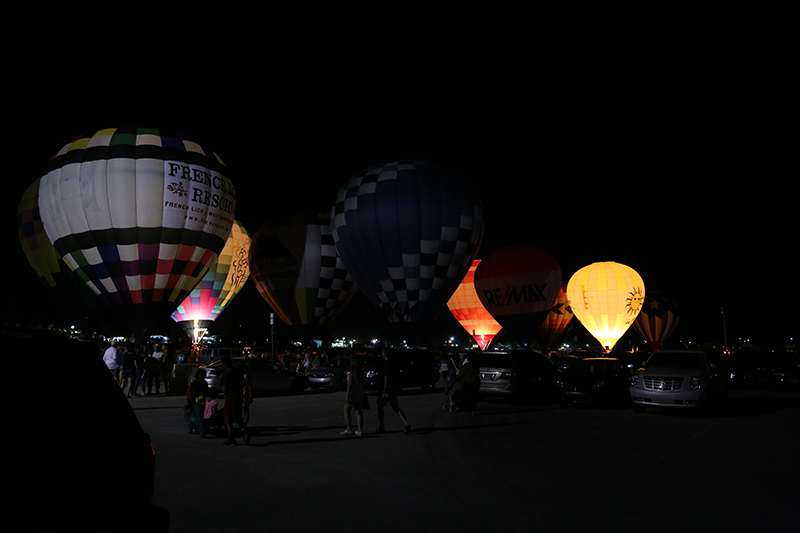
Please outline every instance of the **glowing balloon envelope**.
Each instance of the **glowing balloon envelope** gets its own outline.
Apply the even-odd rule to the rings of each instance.
[[[477,294],[474,283],[474,274],[481,260],[474,260],[468,272],[447,303],[449,309],[455,318],[474,339],[482,351],[485,349],[495,337],[502,327],[484,307]]]
[[[254,234],[249,257],[251,276],[260,294],[287,325],[321,326],[330,324],[354,295],[358,288],[338,256],[331,231],[329,214],[302,210],[271,219]]]
[[[17,224],[18,234],[25,256],[43,284],[61,307],[73,311],[82,306],[94,318],[99,318],[96,307],[92,305],[92,295],[80,280],[62,259],[49,240],[42,224],[38,202],[40,179],[37,179],[27,188],[20,201],[17,213]]]
[[[600,343],[604,352],[608,353],[636,319],[642,307],[645,295],[644,283],[640,275],[629,266],[613,262],[597,262],[582,268],[573,275],[567,284],[567,295],[571,309],[580,322]]]
[[[151,129],[119,128],[102,130],[89,137],[81,137],[65,145],[52,159],[39,187],[39,207],[44,230],[56,251],[98,298],[142,329],[147,329],[165,320],[196,285],[224,247],[234,221],[236,200],[234,187],[225,174],[225,167],[217,155],[186,137],[167,135]]]
[[[569,327],[574,316],[567,297],[566,288],[566,284],[562,282],[562,286],[559,290],[556,300],[541,326],[538,338],[540,346],[544,350],[551,350],[555,348],[561,340]]]
[[[680,312],[677,303],[665,297],[654,297],[645,302],[641,311],[634,323],[634,328],[648,343],[654,351],[659,350],[664,341],[671,335],[678,323],[680,318]]]
[[[478,196],[462,178],[448,169],[425,162],[399,161],[366,169],[349,180],[339,191],[332,212],[332,226],[336,247],[345,265],[365,295],[387,321],[412,334],[421,334],[436,318],[468,270],[477,254],[483,234],[483,209]]]
[[[480,300],[493,317],[521,343],[529,345],[553,306],[562,283],[562,273],[557,261],[549,252],[533,246],[523,245],[513,245],[504,247],[488,255],[479,265],[475,274],[475,287]]]
[[[249,276],[249,267],[248,258],[251,240],[249,234],[238,221],[234,221],[230,235],[216,262],[211,266],[200,282],[183,301],[172,315],[174,321],[181,323],[187,331],[191,330],[195,321],[199,322],[201,326],[207,327],[210,322],[216,319],[243,287]]]

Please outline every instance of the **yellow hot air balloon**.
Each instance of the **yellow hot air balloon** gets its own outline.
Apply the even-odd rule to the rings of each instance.
[[[249,276],[249,268],[248,257],[251,239],[249,234],[239,221],[234,220],[227,242],[216,262],[212,264],[209,270],[171,316],[174,321],[179,323],[190,336],[198,337],[193,331],[199,327],[207,328],[227,306],[243,287]]]
[[[642,307],[645,294],[644,282],[639,274],[629,266],[613,262],[597,262],[582,268],[573,275],[567,284],[567,296],[574,315],[600,343],[604,352],[608,353],[636,319]]]

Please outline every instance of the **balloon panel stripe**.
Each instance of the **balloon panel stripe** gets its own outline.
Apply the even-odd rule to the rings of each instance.
[[[59,253],[66,255],[70,249],[88,250],[100,246],[115,246],[138,244],[140,253],[144,252],[145,256],[157,253],[158,246],[164,244],[172,244],[193,243],[183,251],[189,254],[195,245],[205,249],[223,249],[224,241],[217,236],[197,230],[165,228],[111,228],[67,235],[55,241],[54,246]],[[147,245],[155,245],[155,248],[147,248]]]
[[[72,164],[114,159],[128,159],[133,160],[146,159],[178,161],[193,165],[203,166],[216,172],[224,173],[228,170],[219,160],[216,154],[211,153],[211,157],[203,153],[191,152],[187,151],[178,145],[179,141],[165,147],[148,145],[144,146],[137,146],[133,144],[121,144],[110,146],[91,147],[84,149],[74,149],[53,159],[48,166],[47,172]]]

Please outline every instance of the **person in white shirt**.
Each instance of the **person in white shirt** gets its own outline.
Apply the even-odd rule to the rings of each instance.
[[[159,369],[155,372],[154,377],[155,382],[156,394],[160,394],[161,382],[161,375],[160,366],[163,362],[164,358],[164,354],[162,345],[158,344],[154,346],[154,350],[152,354],[152,357],[157,360],[159,365]]]
[[[119,376],[120,366],[119,362],[120,356],[117,349],[117,342],[112,342],[110,346],[106,350],[103,356],[103,360],[106,365],[109,369],[116,380],[119,380]]]

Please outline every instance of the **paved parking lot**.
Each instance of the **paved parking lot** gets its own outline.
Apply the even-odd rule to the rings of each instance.
[[[382,531],[513,530],[526,526],[541,531],[797,531],[800,515],[797,509],[800,463],[797,451],[800,434],[800,392],[773,390],[733,391],[729,409],[716,416],[661,412],[633,413],[631,409],[561,408],[555,405],[520,405],[498,400],[481,401],[476,416],[443,411],[443,393],[422,394],[409,391],[399,399],[414,429],[410,435],[402,435],[402,425],[390,411],[387,415],[387,435],[341,436],[343,393],[306,393],[296,396],[256,398],[251,411],[252,444],[225,447],[222,438],[206,438],[188,434],[182,418],[182,397],[133,398],[132,404],[145,430],[150,433],[158,453],[155,502],[170,509],[172,532],[221,531],[306,531],[322,528],[335,531],[374,528]],[[369,431],[377,425],[374,396],[364,424]]]

